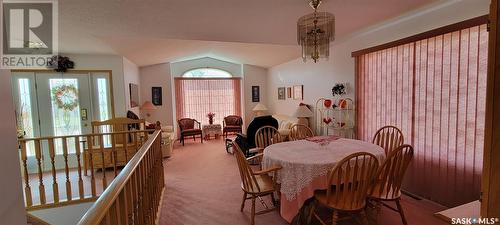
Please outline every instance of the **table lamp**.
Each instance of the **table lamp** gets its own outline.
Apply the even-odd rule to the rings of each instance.
[[[146,101],[146,103],[145,101],[141,107],[141,109],[146,111],[146,116],[149,117],[152,115],[147,111],[156,110],[157,108],[157,107],[149,101]]]
[[[258,103],[252,110],[255,114],[255,116],[263,116],[265,111],[267,111],[268,110],[266,106],[261,103]]]
[[[298,119],[298,124],[300,124],[304,125],[309,126],[308,118],[313,116],[313,112],[305,105],[300,105],[297,109],[295,113],[295,115]]]

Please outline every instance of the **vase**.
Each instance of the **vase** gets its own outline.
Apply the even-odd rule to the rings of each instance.
[[[209,124],[212,125],[213,123],[213,118],[209,118]]]

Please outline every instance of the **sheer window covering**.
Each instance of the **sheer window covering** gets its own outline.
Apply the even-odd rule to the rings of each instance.
[[[194,118],[203,124],[208,122],[207,114],[211,112],[215,113],[214,123],[222,123],[223,117],[230,115],[241,115],[241,95],[240,78],[175,78],[176,104],[176,111],[177,119],[184,118]]]
[[[406,143],[412,144],[415,148],[415,158],[407,173],[404,188],[410,192],[448,206],[454,206],[479,199],[483,153],[488,39],[486,25],[480,25],[386,49],[361,55],[356,57],[358,120],[357,134],[360,139],[370,141],[377,129],[385,125],[394,125],[400,127],[404,134]]]

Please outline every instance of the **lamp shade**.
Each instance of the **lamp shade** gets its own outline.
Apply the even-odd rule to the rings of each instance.
[[[313,116],[313,112],[305,105],[302,105],[298,107],[295,113],[295,116],[298,117],[311,117]]]
[[[145,101],[141,107],[141,109],[146,110],[156,110],[157,108],[156,106],[149,101],[146,101],[146,103]]]
[[[266,111],[268,110],[266,106],[261,103],[258,103],[253,109],[252,111]]]

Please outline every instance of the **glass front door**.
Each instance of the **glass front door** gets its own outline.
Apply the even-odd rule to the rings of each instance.
[[[91,132],[91,121],[109,119],[110,112],[110,108],[109,94],[110,90],[109,83],[109,77],[102,74],[76,74],[66,73],[62,74],[49,72],[41,73],[20,73],[14,73],[13,83],[14,98],[17,108],[17,114],[18,132],[22,132],[26,138],[33,137],[64,136],[85,134]],[[63,144],[60,138],[54,143],[56,168],[64,168]],[[69,155],[68,160],[69,167],[76,167],[75,146],[74,139],[68,139],[67,150]],[[30,171],[36,171],[36,164],[34,144],[28,145],[28,167]],[[51,166],[50,157],[48,146],[42,146],[43,167],[48,170]]]

